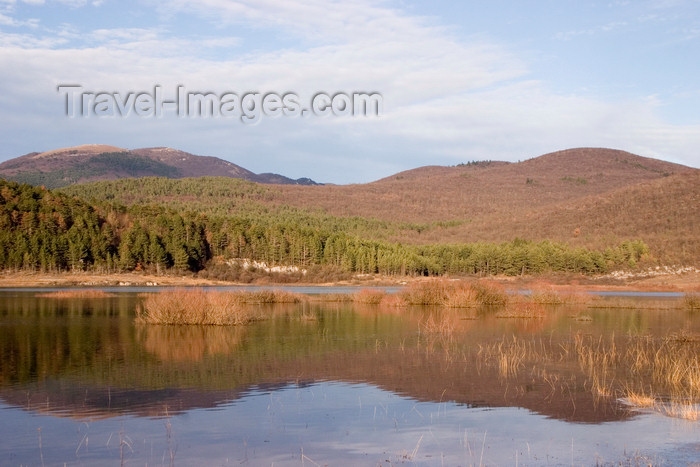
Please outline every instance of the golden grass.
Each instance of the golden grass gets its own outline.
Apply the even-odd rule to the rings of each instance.
[[[233,293],[229,292],[207,291],[200,289],[175,289],[147,295],[143,302],[137,309],[136,322],[152,324],[179,325],[238,325],[247,323],[258,318],[255,312],[248,307],[244,307],[243,294],[246,299],[251,299],[248,292]]]
[[[497,312],[495,316],[498,318],[509,318],[532,319],[537,319],[545,317],[545,311],[543,307],[536,303],[515,303],[517,304],[510,305]]]
[[[476,281],[451,281],[443,279],[434,279],[429,281],[412,283],[407,287],[395,294],[397,298],[386,299],[385,303],[394,306],[414,305],[419,306],[442,306],[452,308],[468,308],[483,305],[503,305],[509,302],[509,297],[503,286],[493,281],[482,280]]]
[[[619,349],[613,336],[609,342],[585,337],[577,333],[575,339],[575,349],[581,367],[593,382],[592,390],[606,394],[619,394],[630,404],[641,407],[651,407],[666,415],[683,417],[689,419],[696,419],[700,400],[700,367],[699,348],[695,338],[689,339],[686,333],[677,333],[663,339],[641,338],[628,337],[624,347]],[[649,391],[637,389],[642,383],[649,384]]]
[[[353,295],[345,293],[324,293],[322,294],[312,295],[306,298],[310,301],[315,302],[340,303],[347,303],[353,301]]]
[[[531,293],[528,299],[534,303],[550,305],[575,304],[586,304],[591,302],[592,298],[590,295],[582,292],[568,291],[559,291],[550,286],[537,284],[531,287]]]
[[[402,308],[408,306],[408,304],[402,295],[398,294],[387,294],[380,303],[381,307],[394,308]]]
[[[683,303],[679,300],[667,299],[648,299],[640,300],[634,297],[609,297],[600,296],[593,297],[587,305],[590,308],[605,308],[628,309],[647,309],[651,310],[656,309],[679,309],[683,307]]]
[[[353,302],[363,304],[380,304],[384,298],[387,294],[384,290],[376,289],[362,289],[352,294],[352,298]]]
[[[642,392],[637,392],[633,390],[628,390],[625,395],[624,399],[626,403],[636,407],[645,407],[654,408],[656,405],[656,398],[652,395],[648,395]]]
[[[36,297],[47,298],[70,299],[75,298],[79,299],[100,298],[106,298],[113,297],[115,294],[96,289],[79,289],[75,290],[66,290],[43,293],[37,294]]]
[[[306,297],[302,294],[280,290],[256,290],[254,291],[249,291],[229,292],[228,295],[230,295],[241,304],[261,304],[284,303],[299,303],[306,300]]]
[[[685,295],[683,301],[684,307],[691,310],[696,310],[700,309],[700,294],[689,293]]]

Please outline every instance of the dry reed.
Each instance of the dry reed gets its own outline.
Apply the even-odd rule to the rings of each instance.
[[[386,293],[384,290],[376,289],[361,289],[353,294],[352,297],[353,302],[363,304],[380,304],[386,295]]]
[[[685,308],[692,310],[696,310],[700,309],[700,294],[688,293],[684,295],[684,299],[683,301]]]
[[[107,298],[112,297],[115,295],[98,289],[78,289],[76,290],[64,290],[37,294],[36,297],[47,298],[70,299],[75,298],[79,299],[102,298]]]
[[[482,280],[470,282],[466,281],[450,281],[443,279],[436,279],[424,282],[413,283],[396,294],[402,300],[396,299],[391,300],[394,306],[408,305],[429,306],[441,306],[453,308],[463,308],[476,307],[482,305],[503,305],[509,302],[509,298],[503,286],[495,282]]]
[[[174,289],[148,295],[137,309],[137,322],[153,324],[182,325],[235,325],[244,324],[259,318],[253,310],[244,306],[241,298],[244,293],[236,293],[213,291],[205,291],[201,289]],[[250,299],[249,295],[245,295],[244,299]]]
[[[510,305],[497,312],[495,316],[498,318],[512,318],[531,319],[542,318],[546,315],[544,309],[541,305],[534,303],[515,303],[517,304]]]

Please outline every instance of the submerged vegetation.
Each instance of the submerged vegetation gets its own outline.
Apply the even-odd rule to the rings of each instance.
[[[571,394],[583,390],[589,391],[595,398],[617,399],[637,408],[650,408],[669,416],[698,420],[700,415],[700,338],[696,335],[693,341],[680,341],[672,335],[666,338],[639,337],[609,338],[595,337],[577,332],[564,342],[553,343],[545,339],[530,339],[513,336],[480,346],[477,354],[486,366],[496,369],[502,378],[517,380],[521,374],[530,375],[530,385],[537,381],[551,388],[552,393]],[[554,369],[573,358],[586,377],[583,382],[574,373]]]

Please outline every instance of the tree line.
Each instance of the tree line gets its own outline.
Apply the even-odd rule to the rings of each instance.
[[[177,271],[202,271],[215,259],[239,258],[300,267],[327,266],[353,273],[377,273],[390,275],[497,274],[511,275],[552,271],[596,273],[622,266],[633,266],[649,249],[640,240],[629,240],[601,251],[570,247],[562,243],[516,239],[511,242],[415,245],[363,238],[340,229],[336,224],[309,223],[302,217],[283,216],[207,215],[196,212],[178,211],[161,206],[123,205],[108,202],[94,203],[39,187],[0,180],[0,269],[50,271],[85,270],[100,272],[128,271],[146,269],[158,272]]]

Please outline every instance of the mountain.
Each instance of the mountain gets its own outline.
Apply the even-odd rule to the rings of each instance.
[[[700,264],[700,217],[696,214],[700,201],[700,170],[622,151],[602,148],[578,148],[551,153],[517,163],[495,162],[475,162],[452,167],[427,166],[407,171],[367,184],[310,186],[232,184],[223,179],[171,180],[166,187],[155,181],[139,185],[126,180],[76,186],[64,189],[68,194],[93,199],[110,199],[126,204],[162,204],[178,210],[187,209],[225,215],[247,216],[252,212],[284,215],[291,212],[308,225],[334,225],[333,229],[361,237],[408,244],[464,243],[477,241],[500,242],[516,239],[560,241],[575,247],[602,249],[625,239],[641,239],[649,245],[653,254],[667,262]]]
[[[407,222],[429,222],[449,220],[472,220],[496,214],[504,216],[517,217],[535,208],[553,207],[564,201],[602,194],[616,189],[681,173],[698,170],[681,165],[639,156],[623,151],[601,148],[579,148],[550,153],[517,163],[487,162],[465,164],[453,167],[428,166],[407,171],[367,184],[314,187],[281,187],[276,191],[279,195],[270,199],[274,203],[290,204],[300,208],[321,208],[333,215],[369,217]]]
[[[164,147],[136,149],[131,150],[107,145],[84,145],[53,150],[40,153],[34,152],[3,162],[0,166],[0,176],[12,180],[54,188],[93,181],[152,176],[171,178],[179,178],[209,176],[221,176],[241,179],[268,184],[317,185],[309,178],[291,179],[282,175],[269,173],[257,174],[235,164],[215,157],[194,155],[183,151]]]

